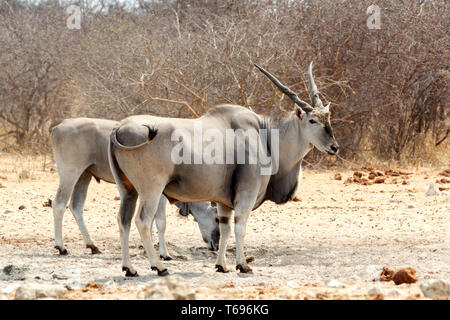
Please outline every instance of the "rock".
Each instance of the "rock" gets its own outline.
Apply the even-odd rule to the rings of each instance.
[[[53,200],[49,199],[47,201],[43,203],[43,207],[52,207],[52,201]]]
[[[369,296],[373,296],[384,295],[384,291],[383,290],[380,286],[376,285],[374,286],[373,286],[368,290],[368,294]]]
[[[14,213],[14,211],[6,209],[4,212],[4,214],[9,214]]]
[[[382,269],[380,276],[380,281],[391,281],[395,273],[395,271],[387,267],[383,267],[383,271]]]
[[[336,280],[329,280],[325,282],[325,286],[327,287],[334,288],[343,287],[344,285],[340,282]]]
[[[8,295],[12,293],[16,290],[19,285],[20,287],[20,285],[16,283],[12,283],[14,284],[11,284],[1,288],[1,292],[6,295]]]
[[[56,274],[52,274],[52,278],[58,280],[68,280],[68,277],[63,275]]]
[[[151,282],[149,288],[145,292],[144,298],[151,300],[194,300],[196,296],[194,291],[186,281],[180,277],[176,276],[167,276]]]
[[[391,290],[386,294],[389,296],[394,296],[398,297],[403,295],[404,294],[402,290],[396,288]]]
[[[363,173],[358,171],[355,171],[353,174],[354,178],[355,177],[361,178],[363,175]]]
[[[23,267],[19,267],[14,265],[8,265],[3,268],[3,272],[4,276],[2,274],[0,277],[1,278],[5,277],[5,275],[8,280],[12,280],[21,281],[25,280],[25,273],[28,269]]]
[[[446,280],[433,280],[428,282],[420,284],[420,288],[425,297],[430,298],[446,297],[450,297],[450,281]]]
[[[342,175],[340,173],[336,173],[334,176],[334,180],[342,180]]]
[[[397,271],[395,273],[392,279],[396,285],[399,285],[404,283],[408,283],[408,284],[417,282],[417,278],[415,274],[417,270],[407,267],[409,268],[404,268]]]
[[[408,205],[408,207],[409,209],[413,209],[417,207],[413,204],[412,204]]]
[[[117,288],[117,286],[118,286],[114,280],[110,280],[103,284],[103,286],[104,290],[108,290]]]
[[[426,196],[430,196],[437,195],[439,192],[436,187],[435,183],[434,182],[430,182],[428,190],[426,192]]]
[[[385,177],[377,177],[374,181],[375,184],[381,184],[385,182]]]
[[[15,295],[15,300],[29,300],[47,298],[62,298],[67,291],[65,287],[61,285],[56,285],[36,284],[30,283],[32,284],[26,284],[21,286],[16,290]]]
[[[21,210],[25,209],[27,207],[24,205],[20,205],[18,209]]]

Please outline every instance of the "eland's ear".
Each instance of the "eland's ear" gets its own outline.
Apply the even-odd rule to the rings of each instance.
[[[324,111],[328,113],[329,111],[330,101],[326,106],[325,108],[324,106]]]
[[[300,107],[296,105],[295,106],[295,110],[297,117],[301,120],[303,120],[303,118],[306,114],[306,112]]]

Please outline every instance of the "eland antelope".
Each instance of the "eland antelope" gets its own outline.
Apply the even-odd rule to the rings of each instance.
[[[68,254],[62,242],[62,222],[67,203],[71,198],[69,207],[75,218],[87,247],[91,249],[92,255],[100,252],[91,239],[88,232],[83,219],[83,209],[89,184],[93,177],[98,181],[102,180],[111,183],[115,183],[109,166],[108,155],[109,135],[118,122],[104,119],[76,118],[74,119],[67,119],[50,129],[52,146],[55,160],[57,165],[60,181],[56,196],[52,204],[54,217],[55,247],[62,256]],[[203,238],[210,250],[217,250],[219,237],[219,227],[216,208],[212,207],[209,202],[183,204],[179,212],[185,215],[191,213],[198,224]],[[166,226],[165,211],[167,199],[161,195],[157,208],[156,219],[159,240],[160,256],[165,260],[171,259],[166,247],[164,236]],[[131,216],[136,201],[135,197],[127,205]],[[119,221],[121,233],[128,234],[129,230]],[[131,217],[119,217],[125,220]]]
[[[151,229],[161,194],[165,195],[170,202],[213,201],[217,203],[220,229],[219,251],[215,266],[218,272],[228,272],[225,257],[228,238],[231,230],[230,219],[234,210],[234,227],[236,242],[236,269],[243,273],[252,272],[244,256],[243,248],[247,222],[250,212],[267,200],[280,204],[288,201],[295,195],[303,159],[314,146],[323,152],[335,155],[339,148],[331,129],[329,105],[323,106],[313,77],[311,63],[308,73],[312,106],[302,100],[267,71],[256,65],[280,90],[292,99],[295,105],[293,111],[278,118],[264,117],[244,107],[232,105],[220,105],[212,108],[200,118],[194,119],[165,118],[146,115],[132,116],[123,120],[112,131],[110,140],[109,157],[112,172],[121,196],[120,212],[121,222],[127,223],[134,210],[133,197],[137,193],[141,199],[135,221],[153,270],[162,276],[168,274],[153,248]],[[199,127],[208,132],[215,130],[215,138],[234,136],[231,145],[242,142],[241,132],[256,132],[258,140],[258,150],[262,150],[262,154],[276,160],[279,154],[278,162],[270,162],[271,172],[262,174],[263,162],[239,161],[239,155],[234,154],[228,159],[228,152],[216,148],[210,155],[215,159],[201,162],[200,150],[207,150],[213,134],[206,138],[195,139],[196,131]],[[135,273],[128,256],[123,256],[122,265],[125,270]],[[174,160],[174,150],[178,150],[182,140],[183,161]],[[246,157],[254,152],[255,146],[249,143],[244,144],[244,153]],[[222,141],[217,144],[223,148],[229,145]],[[244,141],[250,141],[249,136],[244,136]],[[122,239],[123,245],[128,240]]]

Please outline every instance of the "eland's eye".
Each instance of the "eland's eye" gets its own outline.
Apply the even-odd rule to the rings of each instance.
[[[316,121],[311,119],[311,120],[308,121],[312,124],[318,123]]]

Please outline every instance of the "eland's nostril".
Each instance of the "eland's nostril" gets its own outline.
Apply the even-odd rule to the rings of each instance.
[[[332,151],[336,153],[339,149],[339,146],[335,145],[332,145],[330,148]]]

